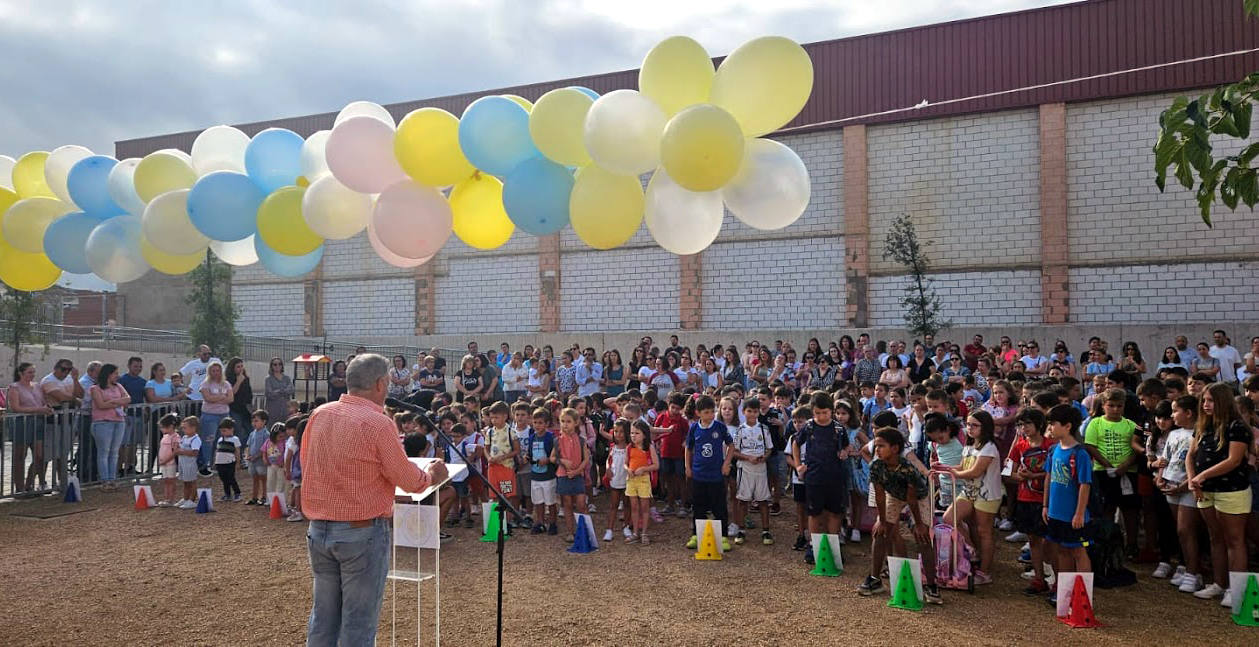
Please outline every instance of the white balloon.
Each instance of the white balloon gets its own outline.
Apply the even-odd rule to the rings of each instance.
[[[122,283],[135,280],[147,273],[150,268],[142,255],[141,245],[142,227],[140,219],[134,216],[119,216],[105,220],[93,230],[85,245],[85,257],[89,266],[96,275],[105,280],[116,283]]]
[[[306,178],[308,182],[313,183],[318,179],[330,173],[325,156],[325,147],[331,130],[319,130],[306,139],[301,150],[301,166],[302,176]]]
[[[367,101],[355,101],[345,106],[338,114],[334,121],[334,127],[346,120],[354,117],[363,116],[367,116],[375,118],[386,123],[392,128],[396,128],[396,123],[393,117],[389,111],[381,105]]]
[[[14,158],[0,154],[0,188],[13,190],[12,174],[12,170],[16,162]]]
[[[654,101],[634,90],[621,89],[601,96],[593,104],[587,114],[584,129],[585,146],[596,164],[616,174],[637,176],[655,169],[660,164],[660,141],[667,121],[665,113]]]
[[[75,145],[66,145],[53,150],[49,155],[45,163],[45,179],[50,189],[59,199],[68,204],[74,204],[67,190],[68,173],[77,162],[94,154],[90,150],[84,147]]]
[[[229,265],[236,266],[246,266],[259,262],[255,246],[255,235],[251,235],[241,240],[228,242],[218,241],[211,241],[209,246],[218,259]]]
[[[191,151],[191,161],[194,169],[199,177],[215,171],[229,171],[245,173],[244,155],[251,138],[237,128],[219,124],[203,131],[195,138]]]
[[[811,187],[808,171],[801,159],[791,148],[777,141],[765,139],[751,139],[746,142],[743,159],[736,175],[721,191],[725,204],[737,218],[751,227],[762,230],[777,230],[791,225],[803,214],[809,203]]]
[[[357,234],[366,227],[373,208],[371,195],[356,192],[344,186],[334,176],[328,175],[315,180],[306,190],[302,199],[302,214],[308,226],[322,238],[336,240],[348,238]]]
[[[140,158],[128,158],[118,162],[110,172],[107,181],[107,189],[111,198],[128,213],[137,216],[142,216],[146,205],[137,195],[134,184],[134,172],[140,162]]]
[[[180,189],[161,194],[149,202],[144,211],[142,219],[144,237],[155,247],[170,254],[183,255],[191,254],[205,249],[210,239],[203,234],[192,224],[187,211],[187,199],[190,189]]]
[[[677,255],[689,255],[698,253],[708,247],[718,236],[724,214],[720,191],[693,192],[680,187],[661,169],[657,169],[648,184],[646,195],[645,222],[652,236],[661,247]]]

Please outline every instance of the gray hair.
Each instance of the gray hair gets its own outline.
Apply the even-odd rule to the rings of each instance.
[[[351,391],[369,391],[374,388],[376,382],[386,376],[390,366],[389,361],[384,356],[373,353],[356,355],[346,368],[346,377],[347,389]]]

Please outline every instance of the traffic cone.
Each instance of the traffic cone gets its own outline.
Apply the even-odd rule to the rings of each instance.
[[[280,496],[277,494],[271,497],[271,502],[269,514],[269,518],[273,520],[284,518],[283,508]]]
[[[713,528],[713,523],[710,519],[704,525],[703,533],[698,545],[695,559],[699,560],[714,561],[721,561],[722,555],[717,546]]]
[[[82,503],[80,483],[78,478],[74,476],[70,476],[67,481],[64,499],[64,503]]]
[[[133,489],[135,498],[134,509],[138,511],[149,509],[148,496],[146,492],[146,486],[136,485]]]
[[[1234,600],[1235,607],[1238,611],[1231,616],[1233,620],[1237,625],[1255,627],[1259,626],[1259,576],[1255,573],[1249,573],[1245,590],[1240,601]]]
[[[914,580],[913,569],[907,561],[902,563],[892,596],[887,605],[889,607],[919,611],[923,608],[923,602],[917,592],[917,585]]]
[[[485,525],[486,529],[483,535],[480,539],[481,542],[497,542],[500,528],[500,522],[497,503],[495,501],[490,507],[488,511],[488,515],[485,519]]]
[[[590,538],[593,534],[589,519],[589,515],[582,514],[577,516],[577,526],[572,546],[566,552],[582,554],[593,552],[598,549],[597,544],[592,543]]]
[[[830,538],[835,535],[819,534],[814,536],[818,538],[816,549],[815,562],[814,568],[808,573],[812,575],[831,577],[837,577],[842,573],[842,569],[837,563],[834,552],[831,547],[831,542]]]
[[[1093,628],[1100,627],[1101,623],[1096,618],[1082,577],[1076,575],[1071,594],[1071,599],[1067,616],[1058,618],[1064,623],[1075,628]]]
[[[211,500],[211,491],[207,488],[199,489],[198,502],[195,511],[199,514],[209,513],[213,511],[213,506]]]

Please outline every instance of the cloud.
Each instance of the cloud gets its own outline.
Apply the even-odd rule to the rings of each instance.
[[[15,156],[74,142],[111,155],[114,141],[203,128],[219,123],[239,123],[336,110],[354,99],[388,103],[636,67],[653,43],[679,32],[696,38],[715,55],[727,53],[746,39],[773,32],[807,42],[1051,4],[1067,0],[883,0],[879,2],[790,0],[769,3],[740,0],[643,0],[633,3],[574,0],[519,2],[509,0],[340,2],[334,1],[176,3],[148,0],[120,3],[85,0],[35,3],[24,0],[0,0],[0,85],[7,97],[0,107],[0,152]]]

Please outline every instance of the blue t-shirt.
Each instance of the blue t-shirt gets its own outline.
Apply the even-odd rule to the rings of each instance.
[[[172,396],[172,384],[169,379],[160,382],[150,379],[145,384],[145,389],[150,388],[154,390],[155,396],[164,398]]]
[[[842,481],[844,474],[843,464],[838,456],[839,452],[849,445],[849,435],[846,430],[840,430],[833,419],[829,424],[822,426],[811,420],[801,432],[801,442],[808,443],[809,451],[803,460],[807,468],[804,478],[805,485],[815,485]]]
[[[256,458],[261,459],[262,448],[269,437],[267,429],[255,429],[251,431],[247,439],[247,452],[246,457],[251,459]]]
[[[691,448],[692,470],[692,480],[699,482],[721,482],[725,479],[721,471],[724,460],[724,446],[732,444],[733,440],[727,428],[722,422],[714,420],[710,427],[704,429],[697,421],[691,424],[686,439],[686,447]]]
[[[1049,498],[1048,517],[1059,521],[1070,522],[1075,514],[1079,498],[1080,484],[1091,484],[1093,472],[1091,459],[1083,444],[1078,444],[1068,450],[1058,444],[1053,447],[1047,467],[1049,488]],[[1090,516],[1086,507],[1083,520],[1088,523]]]
[[[124,374],[118,378],[118,382],[127,392],[131,398],[131,404],[140,404],[145,402],[145,390],[147,382],[143,377]]]
[[[540,434],[530,431],[525,443],[529,449],[530,481],[547,481],[555,478],[557,466],[553,463],[541,465],[537,462],[542,458],[549,457],[554,447],[555,437],[549,430]]]

